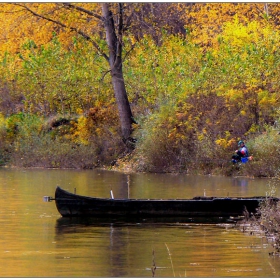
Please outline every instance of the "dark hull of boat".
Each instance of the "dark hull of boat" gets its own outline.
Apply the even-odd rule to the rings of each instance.
[[[265,199],[265,197],[235,198],[203,197],[196,197],[192,199],[174,199],[170,200],[146,199],[107,199],[82,196],[70,193],[58,187],[57,188],[55,194],[55,200],[58,211],[64,217],[129,217],[155,218],[164,217],[232,217],[236,217],[244,215],[244,210],[247,210],[247,213],[256,213],[259,203]]]

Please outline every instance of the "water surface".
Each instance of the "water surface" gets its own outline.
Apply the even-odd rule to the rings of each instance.
[[[70,170],[18,170],[2,168],[0,172],[0,194],[2,198],[0,210],[1,233],[0,246],[0,277],[152,277],[151,266],[156,265],[155,277],[280,277],[280,259],[268,255],[272,248],[263,237],[247,235],[231,225],[219,224],[177,223],[140,221],[136,223],[99,221],[92,219],[62,219],[56,209],[54,202],[43,203],[43,195],[53,195],[57,185],[71,191],[75,188],[78,194],[91,196],[110,197],[111,188],[115,197],[146,198],[190,198],[197,195],[222,196],[244,196],[265,195],[273,183],[279,197],[279,185],[263,179],[230,178],[220,177],[155,174],[127,174],[96,170],[92,171]]]

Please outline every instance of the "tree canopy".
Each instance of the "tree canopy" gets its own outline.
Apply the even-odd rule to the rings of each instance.
[[[48,118],[56,114],[73,116],[77,118],[68,138],[75,143],[87,145],[93,140],[102,143],[101,138],[121,135],[131,136],[138,139],[136,146],[140,157],[145,155],[146,164],[163,166],[186,165],[189,158],[199,161],[230,151],[237,139],[256,137],[279,120],[279,81],[278,77],[280,57],[279,50],[280,38],[278,21],[280,4],[276,3],[115,3],[106,4],[96,3],[0,3],[2,30],[0,34],[1,77],[0,110],[4,116],[21,113],[31,114]],[[122,121],[122,110],[128,112]]]

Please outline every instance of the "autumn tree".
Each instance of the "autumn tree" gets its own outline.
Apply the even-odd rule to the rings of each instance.
[[[133,47],[133,43],[139,38],[139,31],[136,35],[136,30],[143,30],[148,33],[153,32],[155,40],[159,38],[163,28],[172,32],[184,33],[184,25],[180,18],[182,18],[183,10],[171,5],[155,6],[157,4],[132,4],[116,3],[88,4],[52,3],[48,4],[28,3],[18,3],[12,5],[10,12],[18,12],[22,19],[28,20],[27,15],[31,16],[36,19],[33,32],[36,32],[35,26],[42,26],[42,22],[53,25],[53,31],[60,33],[66,31],[71,34],[77,34],[92,44],[100,56],[101,56],[109,63],[109,69],[106,73],[110,73],[115,97],[118,108],[122,135],[125,142],[130,138],[132,131],[132,124],[134,120],[127,94],[123,71],[123,62],[125,57]],[[167,10],[172,11],[172,17],[168,16]],[[181,17],[177,16],[177,11],[180,11]],[[167,24],[168,20],[171,20],[172,24]],[[124,36],[130,34],[126,40]],[[134,36],[135,40],[128,39]],[[170,30],[170,26],[174,26],[174,28]],[[153,17],[148,16],[153,15]]]
[[[121,129],[124,142],[128,140],[131,134],[132,130],[133,117],[128,98],[124,82],[122,65],[123,63],[123,37],[125,29],[124,14],[124,4],[112,4],[102,3],[102,12],[100,11],[95,12],[89,8],[67,3],[58,3],[54,5],[29,3],[21,4],[15,4],[19,12],[25,11],[39,20],[42,20],[54,24],[55,28],[61,28],[77,34],[90,42],[97,51],[109,64],[109,71],[111,75],[112,83],[116,100],[118,106]],[[103,38],[99,36],[98,31],[102,31],[98,28],[94,29],[90,28],[91,21],[97,21],[105,29],[107,47],[104,47],[104,42]]]

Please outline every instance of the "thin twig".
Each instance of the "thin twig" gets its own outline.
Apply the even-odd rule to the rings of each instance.
[[[151,271],[152,269],[152,277],[155,277],[156,264],[155,263],[155,255],[154,248],[152,253],[153,255],[153,257],[152,264],[153,262],[152,266]]]

